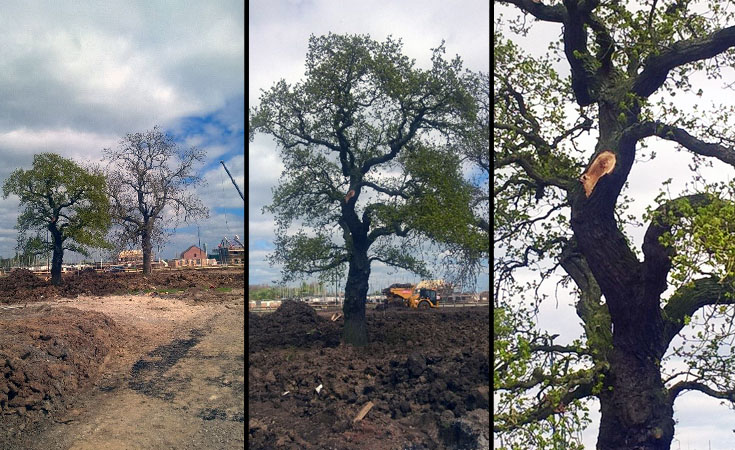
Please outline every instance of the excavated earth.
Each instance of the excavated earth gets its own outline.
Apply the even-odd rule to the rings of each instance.
[[[106,272],[98,273],[91,269],[64,274],[61,286],[53,286],[46,280],[25,269],[16,269],[0,279],[0,304],[28,303],[62,297],[73,298],[82,295],[91,295],[98,296],[142,292],[154,292],[158,290],[187,290],[189,294],[218,287],[243,287],[245,273],[241,270],[236,272],[213,269],[205,270],[156,271],[144,278],[141,273],[116,273]]]
[[[282,448],[287,449],[489,449],[489,307],[451,308],[426,311],[396,309],[366,312],[370,342],[364,349],[341,345],[339,341],[344,319],[334,322],[315,313],[313,309],[302,303],[288,301],[272,314],[260,315],[250,313],[248,326],[249,348],[248,440],[250,449]],[[361,421],[353,421],[359,412],[370,401],[374,405]]]
[[[25,270],[15,270],[0,280],[0,449],[197,448],[243,448],[245,444],[244,421],[244,270],[239,269],[161,271],[146,277],[139,273],[97,273],[90,271],[64,275],[62,286],[55,286]]]

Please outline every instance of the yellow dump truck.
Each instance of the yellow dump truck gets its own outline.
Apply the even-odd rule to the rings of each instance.
[[[421,282],[417,285],[409,284],[394,284],[382,291],[386,296],[386,306],[405,306],[416,309],[426,309],[438,307],[439,301],[436,290],[421,286]]]

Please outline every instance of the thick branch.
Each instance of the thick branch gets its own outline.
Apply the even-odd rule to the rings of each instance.
[[[669,389],[669,398],[672,404],[678,395],[685,390],[697,390],[712,397],[732,401],[730,402],[735,402],[735,391],[720,391],[713,389],[702,383],[694,381],[682,381],[677,383]]]
[[[689,134],[686,130],[659,122],[646,122],[627,128],[624,133],[629,136],[633,137],[637,140],[650,136],[657,136],[663,139],[670,140],[678,143],[694,153],[704,156],[714,157],[734,167],[735,167],[735,149],[730,148],[719,144],[705,142]]]
[[[587,346],[592,354],[596,354],[600,358],[604,359],[604,356],[611,347],[612,337],[612,330],[609,312],[607,310],[607,305],[601,302],[602,295],[601,290],[591,271],[584,257],[579,250],[574,239],[570,239],[564,247],[560,257],[560,265],[568,273],[580,290],[580,297],[576,304],[576,314],[582,319],[587,339]]]
[[[645,63],[645,69],[637,76],[632,89],[635,94],[645,98],[649,96],[659,88],[665,81],[670,71],[679,66],[689,63],[713,57],[724,52],[735,45],[735,25],[714,32],[704,38],[685,40],[674,43],[657,55],[650,56]]]
[[[585,116],[583,122],[578,124],[571,128],[565,131],[554,139],[551,145],[552,148],[556,148],[557,145],[563,140],[567,138],[577,132],[574,138],[578,137],[582,132],[591,130],[593,123],[592,119]]]
[[[408,133],[404,136],[402,133],[403,123],[399,128],[397,137],[389,141],[390,152],[382,155],[373,157],[367,160],[360,168],[360,173],[365,174],[374,166],[384,163],[393,159],[404,146],[414,137],[422,122],[426,120],[424,118],[428,108],[422,108],[417,112],[415,117],[410,121]],[[405,116],[403,122],[407,122]]]
[[[545,140],[538,135],[527,131],[517,126],[503,123],[494,122],[493,127],[497,129],[507,130],[522,136],[530,143],[541,149],[548,149],[550,146]]]
[[[642,248],[644,254],[643,273],[646,280],[646,286],[652,286],[656,291],[649,293],[657,297],[667,289],[667,276],[671,268],[671,258],[675,255],[674,247],[661,245],[660,238],[666,233],[670,233],[673,225],[669,220],[671,215],[675,219],[682,218],[678,205],[685,201],[695,208],[702,206],[710,202],[710,198],[705,194],[693,194],[669,201],[658,207],[644,237]]]
[[[561,5],[557,5],[551,6],[545,5],[538,1],[532,0],[495,0],[499,3],[503,3],[515,5],[523,11],[531,14],[538,19],[543,21],[563,23],[566,13],[565,8]]]
[[[530,346],[530,351],[535,352],[546,352],[567,353],[571,353],[579,355],[586,354],[584,350],[574,347],[560,345],[554,344],[535,344]]]
[[[373,243],[378,237],[394,234],[397,236],[403,237],[407,236],[411,228],[407,227],[401,228],[401,224],[399,222],[395,222],[387,226],[378,228],[377,228],[372,231],[368,234],[368,242]]]
[[[505,87],[497,94],[505,99],[509,106],[511,103],[510,98],[512,97],[516,104],[520,115],[528,121],[536,134],[539,134],[541,127],[538,121],[528,108],[522,94],[513,88],[510,82],[502,75],[496,75],[496,79],[502,82]]]
[[[707,305],[735,304],[735,289],[730,281],[721,282],[716,276],[694,280],[693,284],[683,286],[676,291],[663,309],[663,317],[665,322],[663,339],[665,343],[669,343],[681,330],[685,324],[685,317],[691,317],[699,309]]]
[[[593,90],[596,79],[589,63],[593,58],[589,53],[587,46],[587,33],[585,29],[585,23],[589,17],[589,11],[580,8],[577,0],[564,0],[567,11],[564,22],[563,36],[564,40],[564,51],[571,68],[572,80],[572,88],[578,104],[582,106],[588,106],[596,100]]]
[[[350,261],[346,254],[342,256],[334,259],[329,263],[325,265],[313,265],[307,269],[306,266],[302,266],[303,268],[299,271],[305,274],[313,274],[327,271],[334,268],[338,267],[343,264]]]

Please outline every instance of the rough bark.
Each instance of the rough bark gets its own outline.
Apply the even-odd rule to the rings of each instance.
[[[660,361],[668,345],[664,331],[664,321],[660,310],[661,276],[665,282],[667,271],[646,271],[646,265],[640,262],[630,248],[615,219],[613,212],[619,190],[632,164],[634,146],[627,142],[618,142],[611,145],[621,156],[613,173],[603,176],[588,199],[579,189],[572,210],[572,227],[580,249],[605,298],[613,325],[612,347],[607,354],[609,369],[599,396],[602,414],[598,442],[598,450],[617,450],[628,449],[651,450],[668,449],[673,438],[674,426],[672,404],[661,378]]]
[[[367,247],[359,244],[360,238],[354,248],[349,264],[349,272],[345,292],[345,298],[343,308],[345,320],[343,332],[344,342],[358,347],[367,345],[368,338],[365,314],[365,304],[369,286],[370,264],[367,253]],[[357,240],[353,236],[353,243]],[[362,242],[366,241],[365,237]]]
[[[152,247],[151,232],[148,230],[144,230],[141,234],[142,243],[143,263],[143,274],[146,275],[150,274],[152,270],[151,259]]]
[[[607,354],[609,369],[599,396],[602,414],[597,448],[601,450],[644,449],[649,450],[668,449],[673,438],[674,426],[672,405],[668,400],[668,395],[661,379],[660,361],[666,349],[664,334],[664,325],[659,306],[659,280],[645,278],[640,271],[641,265],[629,251],[621,233],[610,221],[598,218],[602,211],[585,207],[585,216],[598,216],[575,226],[575,234],[589,264],[605,295],[613,325],[612,348]]]
[[[48,228],[52,236],[53,248],[51,268],[51,283],[57,286],[61,284],[62,277],[63,249],[62,233],[54,226],[49,226]]]
[[[609,356],[610,370],[599,397],[601,405],[601,421],[597,449],[602,450],[662,450],[669,449],[674,433],[673,408],[661,378],[658,362],[650,358],[642,358],[631,351],[615,347]]]

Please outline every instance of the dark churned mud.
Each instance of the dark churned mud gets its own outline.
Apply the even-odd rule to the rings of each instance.
[[[249,353],[248,433],[249,449],[320,449],[489,449],[489,382],[489,307],[422,311],[399,309],[378,312],[368,311],[369,346],[359,349],[334,343],[341,333],[342,319],[333,322],[318,316],[306,304],[290,305],[285,302],[277,312],[259,317],[251,313],[248,331],[250,340]],[[355,415],[369,402],[374,405],[360,422],[354,422]]]

